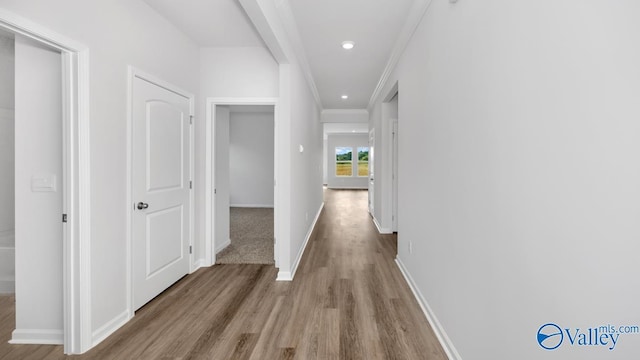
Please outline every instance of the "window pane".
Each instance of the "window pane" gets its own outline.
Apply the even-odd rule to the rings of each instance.
[[[369,147],[358,147],[358,176],[368,176],[369,172]]]
[[[349,147],[336,147],[335,151],[336,155],[336,176],[353,176],[352,165],[352,157],[353,149]]]

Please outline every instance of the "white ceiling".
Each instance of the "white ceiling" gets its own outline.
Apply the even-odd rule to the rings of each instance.
[[[264,47],[264,43],[243,9],[237,0],[142,0],[172,23],[199,45],[205,47],[251,47],[255,46]]]
[[[290,4],[313,76],[325,109],[365,109],[390,57],[393,47],[408,16],[413,0],[291,0]],[[356,42],[354,49],[347,51],[341,48],[341,42],[348,40]],[[344,101],[339,97],[346,93],[350,98]]]
[[[365,109],[390,58],[392,50],[405,23],[414,0],[288,0],[303,48],[324,109]],[[263,42],[237,0],[143,0],[202,46],[210,47],[245,46],[265,46]],[[354,50],[346,51],[341,48],[341,43],[347,39],[356,43]],[[343,94],[350,96],[347,100],[340,99]]]

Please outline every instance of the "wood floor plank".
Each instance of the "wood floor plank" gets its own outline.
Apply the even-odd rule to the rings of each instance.
[[[395,262],[397,240],[395,235],[379,235],[367,211],[367,191],[325,191],[325,206],[312,234],[293,282],[276,282],[277,269],[270,265],[219,265],[199,270],[184,278],[139,310],[131,321],[90,351],[72,359],[109,360],[168,360],[205,359],[264,360],[283,359],[310,360],[367,359],[445,360],[446,356]],[[15,298],[0,295],[0,360],[67,360],[60,346],[7,345],[15,324]]]

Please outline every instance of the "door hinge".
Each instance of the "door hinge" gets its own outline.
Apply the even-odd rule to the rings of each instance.
[[[194,116],[192,115],[190,115],[190,122],[189,122],[191,126],[193,123]]]
[[[193,189],[193,181],[190,181],[189,188],[192,189]]]
[[[214,189],[214,194],[217,194],[217,189]]]
[[[62,221],[63,223],[67,223],[68,222],[67,219],[67,214],[62,214]]]
[[[189,248],[189,254],[190,254],[194,253],[192,251],[192,245],[190,245]]]

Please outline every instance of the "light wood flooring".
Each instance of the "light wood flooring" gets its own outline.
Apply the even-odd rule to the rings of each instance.
[[[132,320],[92,350],[73,359],[295,359],[407,359],[442,360],[447,359],[429,325],[395,263],[396,241],[395,236],[378,234],[367,212],[367,191],[336,191],[326,190],[325,207],[308,245],[294,280],[290,282],[275,282],[277,270],[270,265],[222,265],[201,269],[183,279],[138,311]],[[14,298],[0,296],[0,360],[67,359],[60,346],[11,345],[6,344],[14,327]]]

